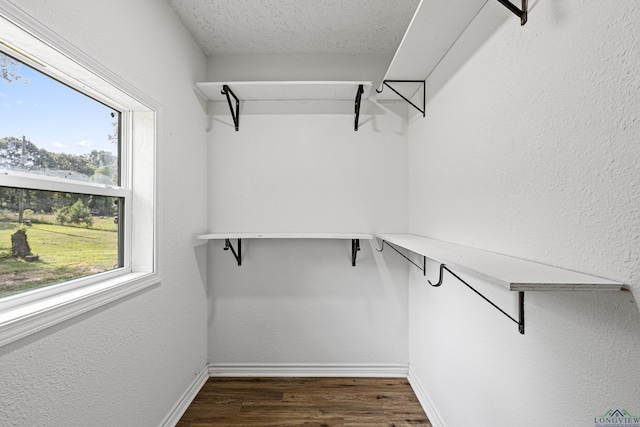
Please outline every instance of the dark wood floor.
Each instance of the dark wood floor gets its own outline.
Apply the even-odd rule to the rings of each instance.
[[[219,378],[209,378],[176,427],[235,426],[251,426],[322,427],[431,426],[424,412],[406,379],[370,378]]]

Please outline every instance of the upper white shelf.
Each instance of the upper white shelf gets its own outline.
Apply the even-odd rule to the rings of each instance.
[[[448,266],[453,269],[479,276],[488,281],[502,286],[512,291],[583,291],[622,290],[628,288],[625,284],[577,272],[491,252],[410,234],[376,234],[377,238],[399,246]]]
[[[221,93],[224,85],[228,86],[241,101],[272,100],[355,100],[359,85],[363,85],[366,93],[371,85],[371,81],[240,81],[236,82],[199,82],[195,85],[209,101],[227,101],[226,96]]]
[[[239,232],[237,233],[229,232],[227,233],[211,233],[198,236],[198,239],[205,240],[247,239],[352,239],[372,240],[373,236],[369,234],[361,233],[265,233]]]
[[[442,59],[488,0],[422,0],[418,7],[383,80],[424,80]]]

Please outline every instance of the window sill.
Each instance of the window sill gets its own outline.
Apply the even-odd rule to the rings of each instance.
[[[0,312],[0,347],[67,320],[100,307],[154,285],[160,283],[160,278],[156,273],[130,273],[62,293]]]

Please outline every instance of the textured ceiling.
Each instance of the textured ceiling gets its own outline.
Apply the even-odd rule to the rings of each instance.
[[[393,54],[397,48],[420,0],[202,0],[168,0],[171,5],[207,56],[222,54]]]

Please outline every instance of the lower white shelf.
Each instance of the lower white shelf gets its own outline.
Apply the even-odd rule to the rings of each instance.
[[[376,234],[377,238],[438,262],[458,271],[475,275],[488,281],[502,286],[511,291],[617,291],[629,289],[626,284],[598,277],[509,256],[420,236],[411,234]]]
[[[430,286],[438,287],[442,284],[445,271],[461,282],[516,324],[521,335],[525,333],[525,308],[524,299],[525,291],[597,291],[612,290],[617,291],[627,289],[626,284],[573,271],[473,248],[411,234],[377,234],[376,237],[382,241],[382,250],[386,243],[400,253],[393,245],[403,248],[440,263],[440,275],[436,284],[428,280]],[[498,306],[458,275],[461,272],[468,273],[504,287],[510,291],[518,291],[518,315],[514,317]],[[422,268],[401,253],[400,254],[426,272],[426,261]]]

